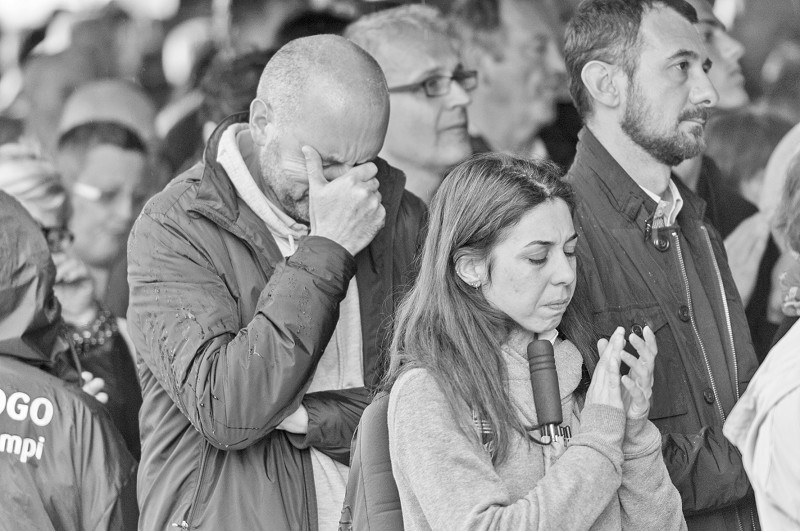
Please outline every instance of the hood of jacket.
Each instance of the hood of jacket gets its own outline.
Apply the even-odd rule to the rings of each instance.
[[[0,191],[0,355],[14,357],[60,376],[75,372],[69,370],[72,354],[68,340],[64,337],[60,305],[53,292],[55,269],[44,237],[37,223],[17,200]],[[77,374],[71,374],[69,379],[74,379]]]

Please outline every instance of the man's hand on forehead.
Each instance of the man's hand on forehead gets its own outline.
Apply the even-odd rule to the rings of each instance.
[[[342,165],[343,173],[335,177],[328,176],[330,180],[324,175],[323,165],[320,155],[313,147],[303,146],[302,150],[306,161],[306,167],[309,183],[309,217],[312,235],[325,237],[341,245],[354,256],[369,244],[385,223],[385,210],[381,203],[376,164],[369,162],[348,169]]]

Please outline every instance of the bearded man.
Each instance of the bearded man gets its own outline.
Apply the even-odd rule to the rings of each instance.
[[[381,381],[381,346],[416,250],[426,208],[420,200],[404,190],[405,176],[377,157],[386,135],[390,97],[381,67],[363,49],[340,37],[328,35],[294,40],[279,50],[266,65],[249,112],[223,120],[208,140],[203,160],[180,176],[146,206],[129,239],[130,331],[141,360],[139,368],[143,398],[141,417],[142,455],[139,477],[140,528],[324,530],[337,528],[347,479],[351,436],[371,395],[367,389]]]
[[[708,75],[712,62],[697,30],[695,9],[683,0],[589,0],[582,3],[568,27],[565,54],[573,100],[584,121],[576,156],[567,178],[577,191],[576,229],[578,233],[579,292],[572,301],[595,327],[586,343],[609,335],[620,324],[637,334],[648,325],[656,335],[659,352],[655,365],[652,404],[649,417],[663,433],[662,448],[667,467],[681,495],[689,529],[731,529],[757,527],[755,507],[740,455],[722,434],[723,422],[757,368],[744,310],[727,262],[723,243],[717,231],[704,220],[705,203],[670,172],[672,167],[703,152],[703,129],[709,110],[718,103],[718,95]],[[591,372],[594,360],[586,359]]]

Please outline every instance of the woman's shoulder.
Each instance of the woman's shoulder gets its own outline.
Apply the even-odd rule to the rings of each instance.
[[[431,371],[424,368],[411,368],[402,373],[394,383],[390,392],[388,415],[390,426],[396,421],[401,423],[405,420],[412,420],[417,423],[424,423],[428,417],[439,417],[445,414],[452,415],[448,399]]]
[[[408,399],[414,400],[422,397],[432,398],[439,396],[444,397],[443,393],[431,371],[425,368],[416,367],[405,370],[395,381],[390,391],[390,403],[400,400],[404,401]]]

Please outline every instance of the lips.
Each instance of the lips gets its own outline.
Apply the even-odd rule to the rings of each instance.
[[[708,118],[708,110],[702,107],[695,109],[689,110],[682,113],[679,118],[679,121],[692,121],[704,126]]]
[[[466,130],[467,126],[467,122],[459,122],[459,123],[451,125],[444,127],[441,129],[442,131],[455,130]]]
[[[543,306],[550,308],[554,310],[565,310],[571,300],[568,298],[566,299],[562,299],[550,302]]]

